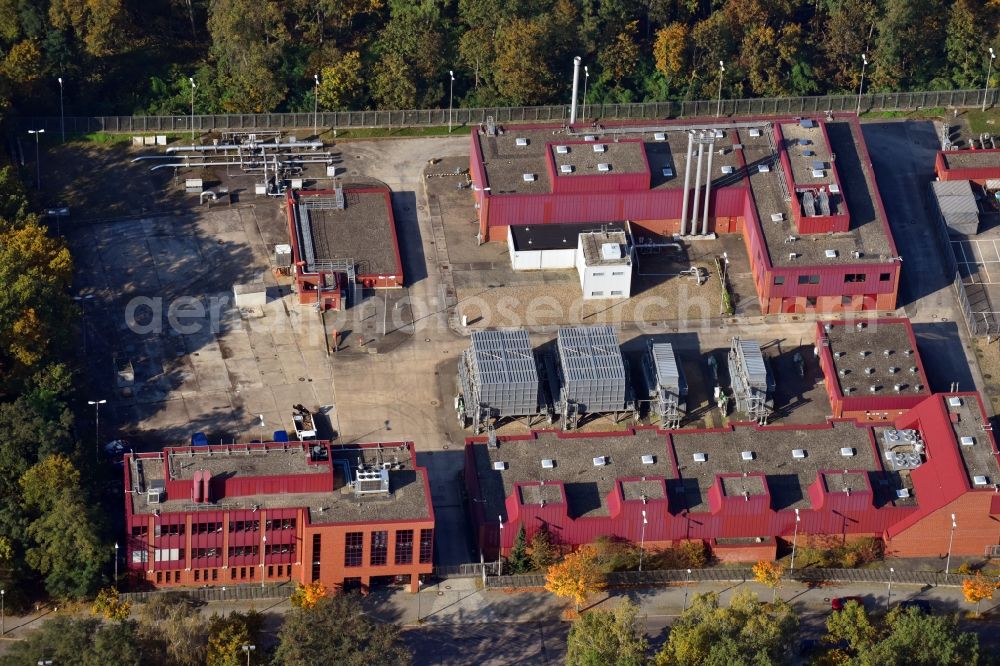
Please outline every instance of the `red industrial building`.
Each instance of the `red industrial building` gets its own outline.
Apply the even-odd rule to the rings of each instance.
[[[285,199],[291,250],[291,267],[300,304],[315,304],[319,299],[324,309],[343,310],[347,290],[357,285],[369,288],[398,288],[405,285],[390,192],[386,187],[347,187],[330,190],[289,190]]]
[[[131,586],[161,588],[318,581],[330,588],[367,588],[383,584],[407,584],[415,593],[419,577],[432,572],[434,516],[426,470],[416,466],[414,446],[408,442],[348,445],[306,442],[167,448],[158,453],[127,454],[125,461],[126,560]]]
[[[861,321],[839,321],[817,322],[816,350],[830,402],[832,415],[864,421],[891,421],[917,406],[931,394],[910,321],[904,318],[887,318]]]
[[[938,151],[935,162],[935,171],[939,180],[945,181],[962,180],[972,181],[983,186],[987,180],[1000,179],[1000,149],[986,149],[982,150]]]
[[[722,123],[683,121],[586,127],[540,126],[483,127],[472,130],[470,171],[482,240],[506,240],[508,225],[629,221],[639,234],[693,236],[732,233],[743,235],[763,313],[879,311],[895,310],[900,262],[874,178],[873,168],[857,120],[852,117],[828,121],[824,118],[735,119]]]
[[[467,440],[465,481],[477,543],[486,558],[509,552],[522,525],[530,538],[544,523],[556,544],[572,549],[606,535],[657,548],[695,539],[707,543],[721,561],[748,561],[776,558],[779,544],[818,536],[849,540],[866,536],[884,539],[888,555],[900,557],[940,557],[948,552],[954,514],[953,555],[972,556],[1000,553],[1000,494],[996,493],[1000,472],[995,441],[977,393],[926,395],[915,407],[881,425],[834,418],[824,425],[792,426],[733,425],[727,428],[667,431],[652,427],[613,433],[570,433],[539,431],[526,436],[500,438],[496,447],[477,437]]]

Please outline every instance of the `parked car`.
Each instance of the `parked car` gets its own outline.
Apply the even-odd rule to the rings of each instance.
[[[133,453],[131,448],[126,440],[119,439],[108,442],[104,445],[103,452],[105,458],[117,464],[121,464],[126,453]]]
[[[204,432],[197,432],[192,435],[191,442],[191,446],[208,446],[209,442],[207,436]]]
[[[925,614],[932,614],[932,605],[928,600],[922,599],[909,599],[903,601],[898,604],[900,609],[904,610],[904,611],[910,608],[916,608],[921,612]]]
[[[832,610],[837,611],[843,610],[847,603],[852,602],[856,602],[859,606],[864,607],[864,599],[859,596],[847,596],[843,597],[833,597],[831,600],[831,606]]]

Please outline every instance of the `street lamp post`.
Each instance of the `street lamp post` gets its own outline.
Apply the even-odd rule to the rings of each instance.
[[[263,414],[259,414],[260,439],[260,443],[263,444],[264,442],[264,436],[265,422]]]
[[[318,73],[314,75],[314,79],[315,83],[314,90],[314,138],[318,138],[318,87],[320,83]]]
[[[117,591],[118,570],[119,544],[115,541],[114,548],[114,586]]]
[[[688,599],[689,590],[691,583],[692,568],[691,570],[690,568],[686,570],[687,574],[687,584],[685,587],[683,610],[686,611]]]
[[[583,99],[582,102],[582,110],[581,121],[585,120],[586,113],[587,99],[587,90],[589,79],[589,70],[588,66],[584,66],[585,78]]]
[[[499,523],[498,553],[497,566],[497,576],[501,576],[501,565],[502,543],[502,531],[504,527],[503,524],[502,515],[498,515]]]
[[[858,96],[857,107],[856,113],[860,116],[861,108],[861,103],[864,80],[865,72],[868,62],[866,53],[862,53],[862,60],[863,64]]]
[[[719,117],[721,114],[721,92],[723,77],[725,70],[724,64],[721,59],[719,62],[719,74],[718,95],[717,110],[716,117]]]
[[[454,83],[455,79],[453,70],[449,70],[450,81],[449,104],[448,123],[449,129],[449,133],[453,132],[452,131],[452,119],[453,97],[453,93]]]
[[[247,666],[250,666],[250,657],[251,653],[255,651],[256,646],[251,644],[243,644],[241,647],[242,651],[246,654],[247,658]]]
[[[889,571],[890,572],[887,585],[887,592],[886,611],[888,612],[890,604],[891,596],[891,587],[894,568],[890,566]]]
[[[5,589],[0,589],[0,636],[5,635]]]
[[[66,143],[66,115],[63,110],[62,97],[62,78],[61,76],[57,79],[59,82],[59,128],[62,132],[63,143]]]
[[[193,77],[189,77],[189,80],[191,88],[191,122],[190,120],[191,128],[191,141],[193,142],[195,137],[194,124],[194,114],[195,92],[196,85]]]
[[[957,527],[956,516],[953,512],[951,515],[951,527],[947,559],[946,566],[946,574],[950,573],[950,565],[951,559],[954,534]]]
[[[40,176],[40,157],[39,140],[40,134],[44,133],[45,129],[40,129],[36,130],[28,130],[28,133],[34,135],[36,139],[36,187],[39,191],[41,189]]]
[[[417,585],[418,589],[417,594],[418,605],[417,614],[417,623],[420,624],[421,620],[421,604],[420,589],[422,586],[422,581],[417,573]]]
[[[793,546],[790,565],[790,570],[794,571],[795,560],[797,539],[797,534],[799,526],[800,520],[800,512],[797,507],[795,510],[795,526],[793,538]]]
[[[988,50],[990,58],[988,64],[988,70],[985,85],[984,97],[982,109],[983,113],[986,110],[988,97],[992,64],[996,57],[994,50],[991,46]]]
[[[95,401],[88,401],[88,405],[91,405],[95,407],[95,460],[99,460],[100,435],[99,424],[99,414],[100,406],[107,403],[106,399],[102,399]]]
[[[87,354],[87,340],[86,317],[86,303],[94,299],[94,294],[89,294],[84,296],[74,296],[73,300],[81,304],[82,320],[82,324],[81,326],[82,334],[83,351],[85,358]]]
[[[647,523],[647,514],[645,510],[642,510],[642,518],[641,539],[640,543],[639,564],[638,569],[641,573],[642,569],[644,549],[644,538],[645,530]]]

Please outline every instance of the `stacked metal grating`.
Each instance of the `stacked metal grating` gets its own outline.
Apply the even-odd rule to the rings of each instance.
[[[765,362],[759,344],[752,340],[744,340],[734,337],[728,359],[728,365],[737,412],[744,413],[751,419],[764,424],[773,409],[774,382]]]
[[[541,389],[535,357],[526,330],[489,330],[474,332],[471,337],[471,346],[462,355],[459,361],[459,381],[465,416],[478,423],[490,418],[535,415],[541,413]]]
[[[651,412],[658,416],[662,425],[667,428],[678,428],[683,417],[687,388],[686,379],[670,343],[656,343],[649,341],[647,345],[647,351],[643,358],[643,373],[648,391]]]
[[[617,329],[609,326],[560,328],[557,335],[558,356],[561,385],[560,402],[565,405],[575,404],[579,411],[585,413],[626,411],[632,407],[628,403],[626,367],[619,346]]]

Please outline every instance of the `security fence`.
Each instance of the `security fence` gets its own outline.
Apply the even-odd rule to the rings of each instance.
[[[289,582],[276,584],[256,585],[251,584],[227,586],[217,586],[171,590],[169,589],[122,593],[119,598],[136,603],[144,603],[157,596],[162,596],[166,594],[182,594],[187,597],[201,602],[251,600],[282,599],[289,598],[296,588],[296,584]]]
[[[281,113],[149,116],[43,117],[9,118],[10,126],[17,131],[44,129],[48,132],[59,132],[64,121],[66,133],[160,133],[207,132],[221,130],[310,130],[314,127],[341,129],[358,128],[384,128],[476,125],[491,117],[498,123],[547,122],[559,123],[568,121],[570,113],[569,105],[467,108],[412,110],[373,110],[308,113]],[[681,101],[648,102],[624,104],[585,104],[577,108],[580,121],[670,118],[705,116],[757,116],[854,111],[908,111],[930,108],[968,108],[982,106],[985,95],[989,104],[996,104],[998,91],[972,90],[878,93],[861,95],[849,95]]]
[[[940,586],[960,586],[966,576],[959,574],[950,574],[922,571],[875,569],[845,569],[803,568],[784,572],[784,579],[805,583],[833,582],[842,583],[870,583],[885,584],[890,580],[895,583]],[[675,583],[698,582],[743,582],[755,580],[750,568],[710,568],[709,569],[673,570],[629,571],[608,573],[604,580],[610,587],[629,586],[649,586]],[[525,574],[504,576],[487,575],[486,582],[488,588],[539,588],[545,585],[545,574]]]

